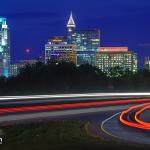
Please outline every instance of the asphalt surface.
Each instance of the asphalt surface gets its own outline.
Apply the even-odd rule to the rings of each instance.
[[[104,124],[101,125],[101,129],[107,134],[112,137],[115,138],[129,142],[137,143],[146,145],[150,145],[150,131],[141,130],[139,129],[135,129],[131,127],[124,126],[120,123],[118,119],[119,115],[117,112],[116,114],[111,116],[112,117],[107,118],[107,120],[104,120]]]
[[[138,117],[143,121],[146,122],[149,122],[150,124],[150,110],[149,109],[145,111]]]
[[[50,119],[65,119],[67,118],[71,120],[75,118],[76,116],[76,119],[80,120],[85,119],[83,120],[95,120],[101,118],[103,119],[103,117],[95,116],[94,115],[94,114],[103,113],[104,118],[105,118],[105,114],[106,116],[108,112],[117,111],[115,110],[120,111],[126,109],[132,105],[120,105],[119,107],[117,106],[98,107],[96,108],[85,108],[79,109],[81,108],[75,109],[58,110],[52,111],[38,111],[34,112],[18,113],[20,114],[16,113],[3,115],[0,116],[0,124],[3,124],[7,122],[26,121],[26,120],[43,119],[45,118]],[[84,116],[86,116],[86,118],[84,119]],[[90,117],[92,114],[92,118]]]
[[[81,102],[98,101],[109,101],[121,99],[121,100],[124,99],[130,99],[135,98],[133,99],[140,98],[145,98],[150,97],[150,96],[94,96],[96,97],[90,96],[92,97],[86,96],[82,96],[84,97],[65,97],[67,98],[62,97],[56,98],[57,97],[51,98],[53,97],[46,98],[48,97],[44,98],[45,97],[41,98],[42,97],[36,98],[34,98],[30,97],[32,98],[21,97],[16,99],[13,97],[9,97],[9,99],[8,100],[5,96],[6,99],[5,99],[2,97],[0,97],[0,108],[2,108],[6,106],[6,107],[19,106],[29,106],[40,105],[45,104],[43,105],[51,104],[55,104],[72,103]]]
[[[90,126],[91,130],[95,136],[101,136],[101,132],[107,136],[114,138],[137,143],[144,144],[150,144],[150,140],[149,136],[150,132],[147,132],[127,127],[121,124],[118,120],[118,113],[128,108],[136,103],[144,103],[144,101],[139,101],[146,97],[150,103],[150,93],[104,93],[100,94],[96,93],[94,94],[80,94],[58,95],[48,95],[26,96],[6,96],[0,97],[0,126],[4,125],[8,125],[16,123],[22,123],[39,121],[52,120],[77,120],[86,121],[90,122]],[[122,104],[105,104],[100,105],[96,103],[105,102],[109,102],[121,100],[125,101],[130,99],[130,100],[134,99],[134,102],[129,102]],[[78,105],[74,107],[77,103],[91,103],[91,102],[96,104],[83,106]],[[24,108],[26,111],[22,111],[22,107],[33,107],[31,108],[37,107],[41,109],[32,110],[28,108]],[[52,107],[54,109],[48,109]],[[49,107],[45,109],[48,105]],[[146,113],[147,117],[148,119],[148,115]],[[44,110],[43,108],[44,105]]]

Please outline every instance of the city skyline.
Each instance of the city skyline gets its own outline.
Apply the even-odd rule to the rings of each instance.
[[[44,3],[41,1],[36,2],[34,0],[30,1],[21,2],[22,4],[17,0],[13,1],[13,3],[6,0],[2,3],[4,7],[0,11],[0,16],[6,17],[11,30],[11,55],[13,60],[18,59],[24,59],[28,58],[33,59],[34,55],[36,57],[44,53],[44,44],[49,36],[60,35],[65,35],[66,31],[65,27],[69,17],[71,9],[72,10],[75,21],[78,28],[100,28],[101,32],[101,46],[128,46],[133,52],[138,52],[139,62],[140,66],[143,66],[144,58],[150,55],[149,48],[150,48],[149,39],[150,28],[149,30],[150,21],[146,18],[148,18],[150,14],[149,5],[150,7],[150,2],[147,0],[140,2],[127,0],[126,2],[121,2],[117,0],[114,0],[110,2],[101,0],[101,1],[96,0],[92,1],[82,1],[80,4],[79,1],[73,1],[70,5],[69,1],[59,2],[60,6],[56,5],[56,2],[52,1],[50,2],[46,0]],[[32,49],[29,55],[24,52],[26,48]],[[8,7],[9,6],[9,11],[6,11]],[[78,9],[79,5],[82,9]],[[53,5],[58,6],[53,8]],[[34,4],[36,7],[32,8]]]

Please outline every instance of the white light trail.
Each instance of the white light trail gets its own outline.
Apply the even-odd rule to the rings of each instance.
[[[22,99],[34,99],[49,98],[75,98],[90,97],[104,97],[119,96],[136,96],[134,97],[139,96],[150,96],[150,93],[86,93],[82,94],[64,94],[48,95],[35,95],[19,96],[0,96],[0,100],[7,100]]]

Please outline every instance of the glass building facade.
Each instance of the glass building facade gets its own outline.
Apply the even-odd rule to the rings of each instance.
[[[6,23],[6,18],[0,18],[0,76],[3,76],[8,77],[10,74],[10,44],[9,35],[9,31],[8,27]]]
[[[67,24],[67,42],[68,44],[72,44],[76,45],[77,51],[77,61],[76,65],[86,64],[87,63],[92,65],[95,66],[95,55],[98,48],[99,46],[100,48],[100,30],[95,29],[89,30],[77,30],[76,27],[75,21],[74,21],[72,13],[71,12],[69,20]]]
[[[130,51],[128,51],[128,47],[102,47],[98,52],[97,50],[96,57],[96,66],[104,72],[109,73],[112,68],[117,67],[118,67],[124,70],[128,70],[134,72],[138,71],[137,70],[137,54]]]
[[[77,47],[77,65],[79,65],[83,64],[88,63],[94,66],[95,64],[95,55],[97,50],[100,46],[100,31],[95,29],[91,30],[77,30],[68,34],[68,43],[75,44]]]

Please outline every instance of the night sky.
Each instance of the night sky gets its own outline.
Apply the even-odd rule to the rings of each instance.
[[[44,54],[44,44],[46,43],[49,36],[60,35],[66,35],[66,24],[68,20],[71,11],[72,11],[76,24],[79,29],[100,28],[101,32],[101,46],[128,46],[130,50],[138,52],[140,68],[143,64],[144,58],[146,56],[150,56],[150,0],[2,0],[0,6],[0,16],[6,17],[10,29],[11,39],[11,56],[14,62],[20,59],[32,59]],[[32,49],[31,50],[30,54],[25,54],[24,49],[28,48]]]

